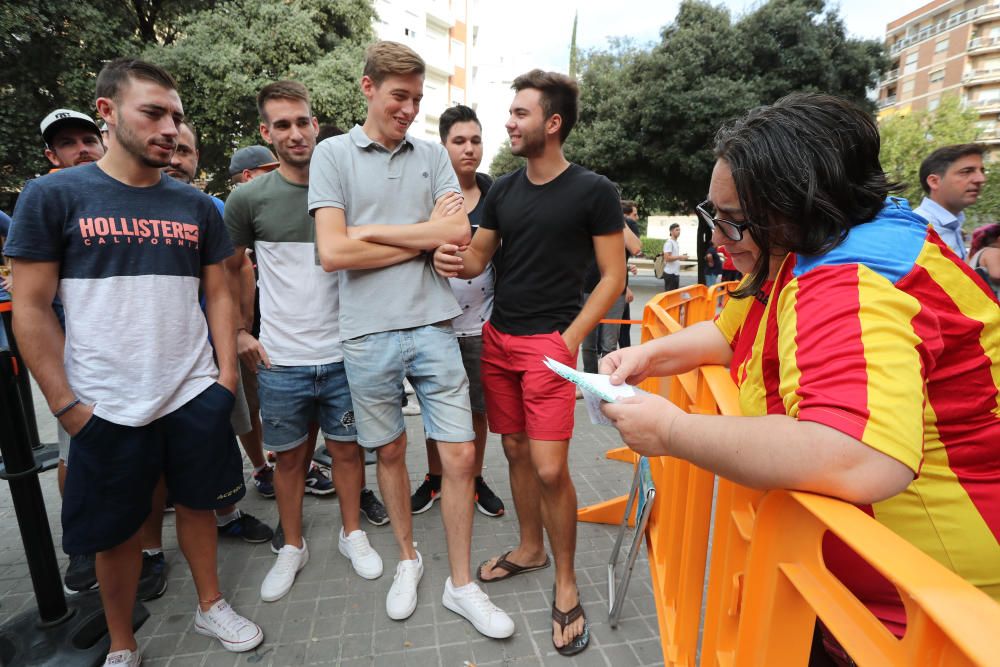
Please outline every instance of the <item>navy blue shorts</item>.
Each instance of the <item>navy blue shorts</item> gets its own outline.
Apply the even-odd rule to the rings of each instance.
[[[242,459],[229,419],[234,401],[234,395],[219,383],[213,383],[200,394],[177,410],[141,427],[117,425],[94,415],[72,439],[62,508],[63,548],[67,554],[85,554],[106,550],[124,542],[137,532],[150,512],[152,492],[162,474],[174,503],[197,510],[214,510],[233,504],[245,495]]]

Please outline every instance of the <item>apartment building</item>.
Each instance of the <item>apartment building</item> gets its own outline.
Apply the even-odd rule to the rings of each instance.
[[[985,143],[1000,144],[1000,128],[997,123],[1000,112],[1000,3],[996,0],[935,0],[886,25],[886,46],[893,63],[880,81],[878,100],[880,117],[909,110],[934,110],[944,95],[959,95],[964,102],[977,110],[980,116],[981,138]]]
[[[473,55],[478,33],[476,18],[477,0],[375,0],[374,5],[378,18],[374,27],[379,38],[407,44],[423,57],[427,67],[420,113],[409,131],[413,136],[438,142],[438,121],[440,113],[448,107],[459,103],[476,108],[474,96],[475,70]]]

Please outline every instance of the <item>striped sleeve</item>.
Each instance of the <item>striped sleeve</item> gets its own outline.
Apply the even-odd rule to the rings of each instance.
[[[919,302],[867,267],[855,263],[815,268],[789,283],[782,292],[778,304],[779,357],[781,361],[780,392],[787,414],[798,419],[820,423],[842,432],[895,459],[917,472],[920,466],[924,439],[924,408],[927,365],[934,362],[925,358],[928,347],[914,329],[913,320],[920,311]],[[922,335],[935,335],[925,330]]]
[[[731,347],[735,347],[736,340],[741,329],[754,302],[754,298],[746,298],[738,299],[730,298],[716,318],[714,322],[724,336],[727,342]]]

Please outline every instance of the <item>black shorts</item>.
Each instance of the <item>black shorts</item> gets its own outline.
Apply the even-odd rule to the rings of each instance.
[[[95,416],[72,438],[62,507],[63,549],[68,554],[86,554],[106,550],[124,542],[137,532],[150,512],[152,492],[162,474],[174,504],[199,510],[212,510],[228,506],[240,500],[245,494],[242,460],[229,419],[234,401],[234,395],[219,383],[213,383],[200,394],[175,411],[141,427],[122,426]]]

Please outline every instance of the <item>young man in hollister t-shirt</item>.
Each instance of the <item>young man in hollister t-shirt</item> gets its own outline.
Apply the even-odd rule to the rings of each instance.
[[[543,526],[548,535],[557,567],[553,611],[553,645],[563,655],[574,655],[588,646],[589,632],[578,594],[574,569],[577,501],[567,462],[575,405],[575,389],[541,364],[546,355],[575,368],[579,344],[625,287],[623,223],[617,190],[608,179],[566,161],[561,147],[577,119],[578,87],[572,79],[560,74],[534,70],[514,80],[515,96],[506,125],[513,153],[527,158],[527,166],[498,180],[487,195],[480,229],[464,253],[455,245],[442,245],[433,256],[440,275],[467,278],[480,274],[503,241],[503,263],[496,282],[493,313],[483,332],[482,374],[490,430],[502,435],[521,534],[518,547],[481,565],[477,574],[482,581],[495,581],[549,565],[544,549]],[[581,310],[578,302],[585,270],[594,255],[601,277]]]
[[[233,251],[221,218],[211,198],[161,173],[175,149],[183,111],[173,78],[158,66],[126,58],[108,64],[97,78],[97,108],[110,129],[109,150],[99,162],[48,175],[28,183],[20,196],[6,253],[13,258],[19,288],[13,316],[22,353],[57,419],[72,437],[63,507],[63,548],[68,554],[97,553],[97,576],[111,641],[107,664],[138,665],[140,660],[131,622],[141,564],[138,530],[149,512],[153,489],[162,474],[176,507],[178,540],[191,569],[198,598],[194,631],[217,638],[229,651],[249,651],[264,639],[260,628],[231,609],[220,593],[216,568],[216,525],[212,510],[234,503],[245,494],[241,459],[229,422],[236,377],[234,310],[222,261]],[[57,289],[66,309],[65,339],[50,305]],[[206,312],[199,306],[199,286],[205,292]],[[219,367],[212,361],[211,332]]]

